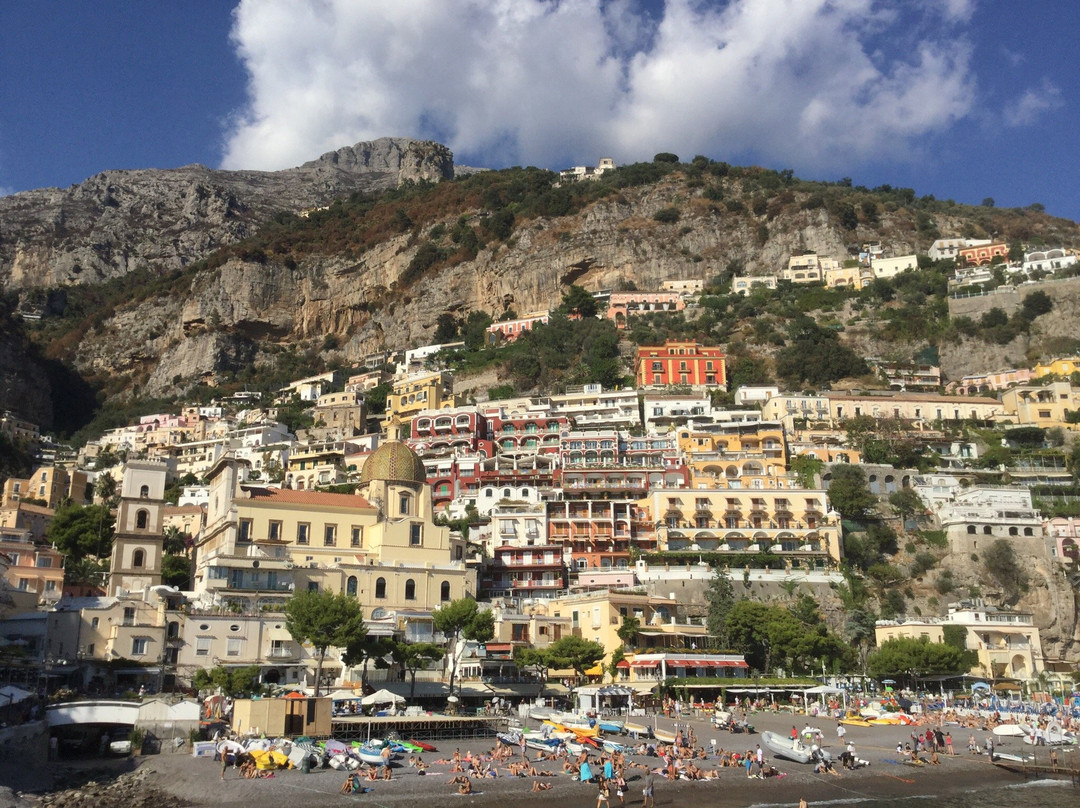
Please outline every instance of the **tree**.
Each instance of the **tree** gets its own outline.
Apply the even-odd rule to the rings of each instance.
[[[919,495],[914,489],[908,488],[904,488],[889,495],[889,503],[895,513],[904,521],[923,511],[925,507]]]
[[[358,642],[367,632],[358,600],[344,593],[335,594],[327,591],[307,590],[294,594],[286,604],[286,627],[295,642],[312,645],[317,655],[317,663],[314,696],[318,696],[321,683],[321,673],[327,650],[331,647],[347,648],[351,644]]]
[[[641,626],[638,618],[627,615],[622,618],[622,622],[616,633],[625,646],[635,647],[637,643],[637,636]]]
[[[90,558],[75,559],[67,558],[64,565],[64,583],[77,586],[102,586],[109,572],[109,564],[105,561],[100,561]]]
[[[415,693],[415,680],[417,671],[426,667],[432,662],[442,659],[445,654],[445,649],[436,643],[420,642],[416,643],[398,643],[395,650],[395,656],[401,663],[410,676],[410,688],[409,701],[413,700]]]
[[[547,679],[547,672],[550,667],[550,659],[546,648],[532,648],[519,646],[514,649],[514,660],[519,669],[524,670],[531,668],[542,682]]]
[[[593,295],[582,287],[572,284],[562,299],[562,309],[569,314],[576,314],[584,318],[593,317],[597,314],[598,309],[596,300]]]
[[[1014,605],[1028,588],[1028,574],[1020,564],[1011,544],[1006,539],[998,539],[983,552],[982,559],[986,571],[1001,588],[1003,605]]]
[[[368,666],[369,662],[374,662],[376,669],[386,669],[390,667],[388,660],[394,653],[397,647],[395,641],[388,637],[373,636],[365,633],[362,637],[347,645],[342,656],[343,663],[351,667],[362,665],[361,678],[361,686],[366,689]]]
[[[466,350],[473,351],[478,351],[486,346],[487,334],[486,330],[492,323],[492,317],[483,311],[471,311],[466,318],[461,330]]]
[[[816,488],[818,476],[824,467],[824,462],[812,454],[802,454],[792,459],[789,465],[789,469],[795,476],[800,487],[808,489]]]
[[[191,588],[191,560],[184,555],[166,554],[162,560],[162,578],[165,585],[177,587],[183,591]]]
[[[259,666],[248,666],[237,668],[227,668],[220,665],[211,669],[201,669],[195,672],[192,683],[197,690],[219,689],[223,695],[234,697],[244,695],[258,695],[262,689],[259,680],[261,670]]]
[[[91,505],[83,506],[69,501],[62,504],[56,512],[46,531],[46,537],[49,542],[56,545],[57,549],[71,560],[77,561],[89,557],[104,559],[110,555],[114,530],[114,516],[106,505]]]
[[[625,660],[625,651],[624,646],[620,645],[612,653],[607,668],[613,682],[617,680],[619,669],[619,664]]]
[[[944,643],[932,643],[926,638],[895,638],[886,641],[867,657],[867,667],[873,676],[905,676],[915,678],[922,676],[958,674],[967,672],[975,664],[976,656],[973,652],[965,651]]]
[[[115,508],[118,502],[118,490],[116,481],[109,473],[102,473],[97,475],[94,485],[95,496],[108,508]]]
[[[678,156],[672,153],[664,152],[654,154],[653,162],[660,163],[678,164],[679,160]]]
[[[1037,290],[1028,294],[1023,300],[1021,307],[1021,313],[1027,320],[1032,320],[1039,316],[1050,312],[1053,308],[1053,300],[1044,290]]]
[[[800,315],[793,319],[788,328],[788,344],[777,354],[776,371],[794,387],[802,381],[817,386],[848,377],[864,375],[869,372],[868,366],[852,349],[840,343],[836,332],[818,326],[809,316]]]
[[[559,668],[570,668],[574,670],[579,679],[585,676],[585,671],[593,666],[605,657],[605,649],[600,643],[572,635],[563,637],[551,644],[547,650],[551,666]]]
[[[192,537],[182,532],[176,525],[171,525],[163,531],[163,552],[170,555],[189,555]]]
[[[707,630],[710,637],[715,637],[720,648],[726,650],[729,646],[729,637],[727,627],[727,617],[736,601],[734,588],[728,574],[719,567],[716,567],[705,594],[708,609],[707,616]]]
[[[877,503],[876,497],[867,489],[865,473],[861,467],[848,464],[838,464],[832,467],[832,476],[828,490],[829,500],[831,504],[843,517],[856,520],[865,518],[872,512]]]
[[[438,316],[436,323],[436,329],[433,336],[433,341],[436,345],[454,341],[458,335],[459,324],[456,318],[448,312],[444,312]]]
[[[494,620],[490,610],[480,610],[473,598],[467,597],[453,601],[445,606],[433,611],[432,616],[435,630],[443,634],[446,639],[447,656],[449,660],[450,669],[449,692],[453,695],[458,661],[459,643],[462,639],[480,642],[485,642],[494,636]]]

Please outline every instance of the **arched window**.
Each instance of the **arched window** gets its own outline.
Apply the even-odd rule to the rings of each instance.
[[[440,589],[440,598],[442,602],[447,602],[451,600],[451,587],[449,581],[442,581]]]
[[[142,509],[136,513],[136,529],[147,529],[149,520],[149,511]]]
[[[1029,537],[1033,536],[1033,529],[1029,527],[1028,528],[1024,528],[1023,533],[1024,536]]]
[[[1009,528],[1009,535],[1012,536],[1018,536],[1019,534],[1019,530],[1017,527],[1013,526]]]
[[[512,492],[510,488],[504,488],[503,491],[503,497],[507,499],[511,498],[512,494]]]
[[[405,600],[416,600],[416,585],[414,580],[410,578],[405,581]]]
[[[376,579],[375,586],[375,599],[386,599],[386,582],[384,578],[381,577]]]
[[[169,621],[167,629],[167,637],[171,639],[176,639],[179,635],[179,623],[175,621]]]
[[[140,489],[140,498],[145,499],[149,497],[149,489],[148,485],[142,485]]]
[[[355,597],[358,592],[358,582],[356,576],[350,576],[347,580],[347,584],[346,591],[347,595]]]
[[[972,525],[968,525],[967,528],[967,533],[970,534],[976,534],[977,532],[976,526]]]
[[[141,568],[145,566],[145,553],[141,548],[134,551],[132,558],[132,566],[135,568]]]
[[[983,527],[983,533],[987,535],[991,535],[992,533],[992,527],[988,525]]]

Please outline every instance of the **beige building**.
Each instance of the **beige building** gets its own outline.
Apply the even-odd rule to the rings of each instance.
[[[300,684],[304,682],[307,661],[310,655],[301,645],[293,641],[282,614],[221,614],[194,609],[184,616],[180,635],[185,639],[179,649],[176,666],[177,676],[182,681],[189,682],[198,670],[222,665],[233,666],[260,666],[262,681],[271,684]]]
[[[383,427],[391,439],[403,440],[410,435],[409,424],[414,416],[425,410],[452,409],[462,403],[453,392],[453,375],[446,370],[411,375],[393,382],[393,392],[387,396]]]
[[[779,422],[755,422],[749,423],[714,424],[707,427],[680,429],[677,436],[679,447],[685,454],[691,477],[691,488],[768,488],[787,487],[786,447],[784,430]]]
[[[120,489],[108,584],[108,594],[122,597],[128,594],[147,590],[162,583],[164,493],[167,470],[166,464],[154,461],[129,461],[125,464]]]
[[[796,284],[817,283],[824,283],[826,271],[840,269],[840,264],[837,260],[811,253],[797,256],[793,256],[789,259],[788,266],[780,271],[779,278]]]
[[[355,595],[366,608],[428,610],[476,591],[475,571],[465,569],[464,541],[433,521],[431,494],[420,459],[403,443],[389,442],[370,455],[363,468],[357,495],[337,494],[269,488],[243,482],[244,462],[224,458],[210,473],[210,502],[206,525],[197,548],[196,591],[235,604],[241,609],[278,608],[295,588],[326,588]]]
[[[77,503],[90,503],[93,498],[93,487],[89,482],[86,473],[79,471],[71,471],[61,467],[44,466],[35,469],[28,478],[8,478],[4,483],[0,507],[9,507],[18,502],[32,499],[37,500],[46,508],[57,509],[67,498]]]
[[[1077,428],[1077,424],[1071,424],[1066,421],[1066,415],[1071,411],[1080,410],[1080,396],[1069,382],[1059,381],[1042,386],[1028,385],[1010,388],[1001,395],[1004,412],[1015,417],[1016,423],[1023,426],[1033,426],[1045,428],[1059,426],[1071,429]]]
[[[622,591],[606,590],[568,596],[543,602],[533,607],[554,618],[570,618],[569,630],[573,635],[601,643],[608,653],[624,643],[617,634],[624,617],[636,618],[640,624],[636,645],[639,649],[652,648],[685,648],[696,642],[703,642],[707,634],[704,617],[689,614],[685,605],[678,600]]]
[[[0,553],[6,556],[8,561],[2,574],[3,579],[12,590],[36,594],[38,603],[50,604],[61,598],[64,577],[63,556],[49,544],[35,543],[28,531],[10,528],[0,528]]]
[[[655,490],[640,505],[648,509],[656,526],[657,549],[662,552],[686,551],[778,554],[793,563],[800,562],[818,566],[830,562],[839,562],[843,556],[840,515],[831,511],[825,489],[694,489]]]
[[[978,661],[969,672],[973,675],[995,678],[1033,679],[1045,666],[1040,634],[1031,614],[998,610],[980,604],[973,606],[950,605],[948,615],[942,620],[897,622],[891,621],[879,621],[875,629],[875,637],[878,645],[892,638],[926,638],[931,642],[943,642],[946,626],[961,626],[966,630],[965,647],[978,653]]]

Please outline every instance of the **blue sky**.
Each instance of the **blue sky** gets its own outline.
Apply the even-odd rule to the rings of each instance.
[[[794,169],[799,176],[914,187],[916,192],[976,204],[992,196],[999,207],[1041,202],[1053,214],[1080,220],[1078,141],[1080,137],[1080,4],[1073,0],[745,0],[513,0],[259,0],[239,3],[36,2],[0,2],[0,189],[6,192],[76,183],[104,169],[178,166],[197,162],[216,167],[273,169],[297,165],[328,150],[383,135],[430,137],[450,144],[460,163],[496,167],[523,163],[558,168],[611,156],[622,163],[670,150],[687,159],[698,153],[735,163]]]

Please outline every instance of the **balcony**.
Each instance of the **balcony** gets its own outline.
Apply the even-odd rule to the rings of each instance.
[[[267,651],[266,658],[274,660],[290,660],[299,658],[300,654],[298,650],[285,647],[272,647]]]

